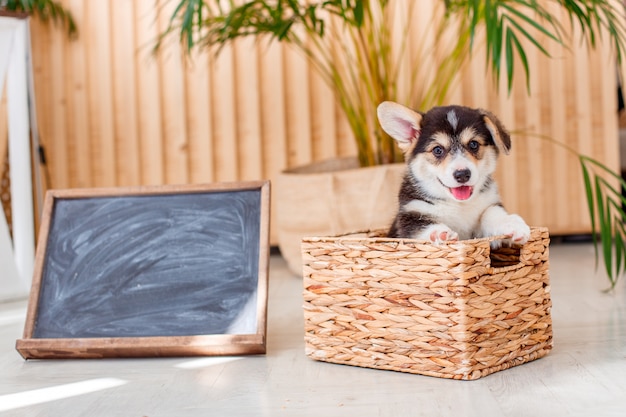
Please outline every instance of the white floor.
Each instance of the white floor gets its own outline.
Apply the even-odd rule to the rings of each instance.
[[[301,310],[301,280],[289,272],[280,256],[271,257],[268,350],[267,355],[232,358],[204,358],[24,361],[14,348],[16,339],[22,336],[26,302],[0,304],[0,416],[82,417],[115,416],[144,417],[175,416],[391,416],[528,416],[626,416],[626,278],[612,294],[603,293],[609,281],[594,270],[593,247],[588,244],[554,244],[551,248],[551,274],[555,349],[544,358],[473,381],[455,381],[423,376],[316,362],[304,356],[303,321]]]

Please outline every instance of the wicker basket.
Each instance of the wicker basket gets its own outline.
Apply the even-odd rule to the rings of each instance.
[[[529,242],[522,247],[490,251],[490,237],[440,245],[436,245],[414,240],[354,235],[339,237],[315,237],[303,239],[304,305],[306,353],[313,359],[335,363],[406,372],[446,378],[471,380],[539,358],[547,354],[552,348],[551,302],[548,267],[549,235],[546,228],[533,228]]]

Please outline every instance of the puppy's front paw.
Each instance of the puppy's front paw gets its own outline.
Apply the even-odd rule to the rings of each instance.
[[[495,235],[505,235],[509,238],[504,242],[493,242],[491,246],[493,248],[501,246],[504,243],[522,245],[528,241],[530,237],[530,228],[519,215],[513,214],[507,216],[506,220],[500,224],[494,234]]]
[[[443,224],[435,224],[425,229],[421,234],[424,239],[429,240],[433,243],[438,244],[448,242],[458,241],[458,234],[450,229],[449,227]]]

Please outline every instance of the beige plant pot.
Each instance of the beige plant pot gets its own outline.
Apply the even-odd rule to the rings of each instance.
[[[363,168],[359,167],[356,157],[324,161],[284,171],[274,180],[274,205],[278,244],[282,255],[292,271],[298,275],[302,275],[301,241],[304,236],[332,236],[366,230],[384,229],[389,227],[397,209],[397,196],[406,164],[400,163]]]

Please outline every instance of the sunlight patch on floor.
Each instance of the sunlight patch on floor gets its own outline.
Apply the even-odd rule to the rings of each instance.
[[[5,311],[0,314],[0,326],[12,324],[17,323],[24,321],[26,314],[25,310],[20,309],[18,310],[13,310]]]
[[[62,399],[86,394],[111,388],[126,384],[128,382],[123,380],[114,378],[99,378],[51,387],[26,391],[18,393],[4,395],[0,395],[0,412]]]

